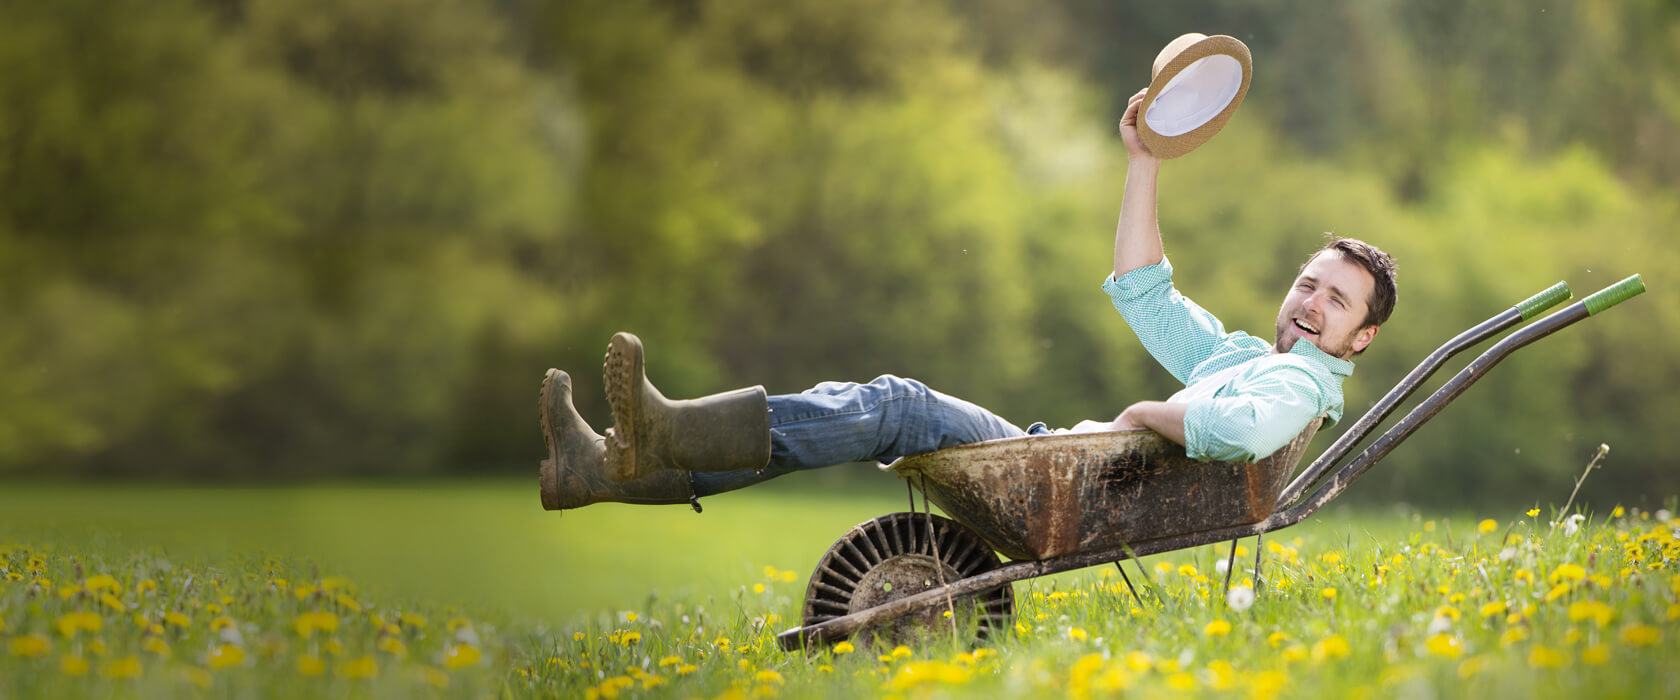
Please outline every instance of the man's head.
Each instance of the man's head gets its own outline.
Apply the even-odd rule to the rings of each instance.
[[[1332,356],[1347,359],[1362,352],[1372,341],[1393,310],[1397,296],[1394,260],[1375,247],[1355,239],[1334,238],[1304,263],[1280,309],[1277,321],[1275,347],[1278,352],[1288,352],[1297,340],[1305,339]]]

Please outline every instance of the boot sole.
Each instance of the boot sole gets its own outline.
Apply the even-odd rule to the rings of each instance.
[[[643,352],[638,338],[623,332],[614,335],[610,342],[603,367],[607,396],[614,418],[614,427],[608,431],[606,442],[608,478],[620,482],[627,482],[642,476],[637,469],[637,409],[640,405],[644,372]]]
[[[552,403],[560,383],[569,379],[565,373],[556,369],[550,369],[545,376],[539,394],[539,417],[549,458],[540,462],[539,475],[539,487],[542,505],[545,510],[560,510],[559,497],[559,467],[562,461],[559,451],[560,446],[555,443],[553,421],[550,416]]]

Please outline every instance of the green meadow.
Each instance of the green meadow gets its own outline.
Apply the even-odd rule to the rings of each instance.
[[[1661,697],[1677,687],[1680,596],[1675,525],[1629,507],[1552,528],[1553,506],[1522,512],[1432,516],[1398,507],[1361,511],[1332,506],[1323,516],[1266,538],[1262,581],[1253,580],[1254,540],[1242,541],[1230,596],[1219,571],[1228,547],[1203,547],[1127,565],[1137,597],[1110,566],[1017,583],[1014,625],[980,643],[946,629],[906,646],[838,644],[804,653],[783,653],[773,635],[797,623],[807,575],[826,547],[858,521],[907,507],[899,482],[827,488],[821,479],[793,479],[705,501],[706,511],[604,505],[559,515],[540,511],[533,482],[505,480],[431,482],[403,488],[370,485],[252,488],[9,485],[0,491],[0,693],[19,696],[290,697],[301,695],[504,697],[1114,696],[1301,697],[1348,696]]]

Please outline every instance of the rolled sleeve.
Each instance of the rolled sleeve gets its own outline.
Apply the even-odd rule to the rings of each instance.
[[[1187,455],[1196,460],[1254,461],[1270,455],[1285,446],[1304,429],[1311,420],[1323,413],[1320,388],[1309,373],[1293,367],[1281,367],[1256,378],[1237,395],[1196,400],[1188,404],[1184,421]]]
[[[1229,336],[1216,317],[1178,292],[1172,284],[1172,265],[1164,258],[1160,263],[1134,269],[1117,278],[1111,274],[1102,286],[1112,299],[1114,306],[1149,353],[1182,384],[1189,384],[1197,367],[1218,352]]]

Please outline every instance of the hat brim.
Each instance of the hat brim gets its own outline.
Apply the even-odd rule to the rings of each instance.
[[[1168,159],[1182,156],[1202,145],[1221,129],[1240,105],[1250,85],[1252,74],[1252,59],[1249,49],[1240,41],[1227,35],[1215,35],[1199,41],[1186,48],[1171,60],[1154,76],[1138,112],[1137,126],[1142,141],[1157,158]],[[1194,129],[1181,134],[1166,136],[1158,133],[1149,126],[1145,117],[1156,98],[1171,81],[1183,71],[1200,60],[1215,55],[1231,56],[1240,64],[1242,74],[1240,86],[1235,94],[1219,113]]]

